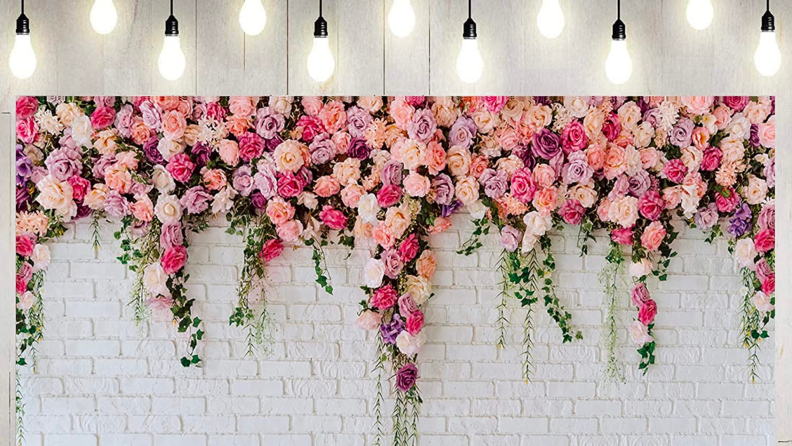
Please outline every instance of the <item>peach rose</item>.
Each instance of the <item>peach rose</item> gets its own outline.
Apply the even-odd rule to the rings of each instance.
[[[174,110],[164,114],[162,126],[163,136],[167,139],[172,141],[180,139],[183,135],[187,124],[184,115]]]
[[[371,235],[374,241],[385,249],[388,249],[394,246],[395,242],[395,238],[389,227],[385,223],[381,223],[375,227],[371,231]]]
[[[403,184],[406,192],[413,197],[424,197],[429,192],[430,186],[430,180],[426,177],[421,175],[416,172],[411,172],[404,180]]]
[[[416,269],[418,274],[428,280],[432,278],[436,271],[437,265],[437,260],[436,256],[433,251],[428,249],[424,251],[419,257],[416,264]]]
[[[653,222],[645,228],[641,236],[641,242],[644,247],[645,248],[650,251],[654,251],[659,248],[666,236],[666,230],[660,221]]]
[[[226,185],[227,181],[225,174],[222,170],[218,169],[208,169],[203,174],[203,180],[206,184],[208,190],[220,190]]]
[[[558,197],[556,188],[552,187],[541,189],[536,193],[532,202],[534,206],[542,216],[549,216],[556,207]]]
[[[153,218],[153,204],[151,200],[147,195],[144,195],[131,205],[132,213],[134,217],[143,222],[150,222]]]
[[[313,189],[314,193],[320,197],[327,198],[337,194],[340,190],[340,185],[338,181],[331,176],[322,176],[316,180]]]
[[[446,158],[448,169],[453,176],[463,176],[468,174],[469,172],[471,161],[471,156],[470,152],[467,148],[459,146],[455,146],[449,149]]]
[[[281,225],[292,219],[295,214],[295,208],[290,204],[281,198],[279,197],[275,197],[268,201],[266,209],[266,214],[276,226]]]
[[[455,196],[465,205],[469,205],[479,199],[479,183],[473,176],[464,176],[459,178],[455,186]]]
[[[218,149],[219,155],[223,162],[232,167],[236,166],[239,161],[239,150],[238,143],[232,140],[224,139],[219,142]]]
[[[616,222],[624,228],[632,227],[636,222],[638,218],[638,199],[631,196],[625,196],[612,201],[608,210],[608,217],[609,221]]]
[[[305,163],[305,159],[303,153],[308,151],[307,147],[300,143],[294,140],[287,140],[282,143],[275,149],[274,153],[275,165],[279,172],[297,172]]]
[[[258,101],[258,97],[231,96],[229,99],[229,104],[228,106],[229,110],[232,114],[247,117],[254,115],[256,110],[256,104]]]
[[[285,242],[296,242],[299,238],[303,231],[303,226],[301,222],[297,220],[291,220],[276,227],[276,231],[279,237]]]
[[[333,172],[332,176],[343,186],[356,183],[360,180],[361,173],[360,168],[360,160],[355,158],[349,158],[342,162],[336,163],[333,167]]]

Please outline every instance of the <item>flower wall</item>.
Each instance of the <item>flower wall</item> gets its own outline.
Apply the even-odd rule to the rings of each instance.
[[[450,230],[452,214],[464,208],[475,223],[471,238],[459,247],[460,254],[471,255],[482,246],[481,236],[497,232],[503,249],[498,268],[503,277],[495,344],[506,344],[506,310],[511,301],[525,309],[522,325],[523,377],[530,382],[536,370],[532,357],[536,311],[544,310],[558,326],[558,342],[574,342],[582,337],[557,290],[556,263],[548,230],[570,225],[578,230],[578,251],[585,256],[596,229],[610,234],[610,248],[600,278],[605,296],[605,373],[615,380],[622,374],[617,353],[619,278],[626,269],[633,282],[630,297],[636,312],[629,328],[644,374],[656,361],[655,322],[658,307],[649,290],[669,278],[667,271],[677,254],[670,247],[677,235],[673,217],[709,233],[709,243],[724,235],[739,265],[744,285],[740,342],[748,348],[749,378],[755,378],[760,343],[774,314],[774,99],[765,97],[574,97],[382,98],[378,97],[294,98],[84,97],[48,98],[20,97],[17,102],[17,320],[19,366],[26,365],[44,332],[41,284],[50,258],[46,243],[64,234],[64,222],[86,218],[97,233],[106,219],[120,221],[121,260],[137,276],[129,299],[137,322],[154,311],[168,311],[186,340],[178,359],[185,368],[202,364],[203,323],[188,292],[189,276],[185,271],[191,234],[204,231],[215,217],[229,220],[229,232],[245,237],[236,308],[228,316],[230,324],[246,330],[249,354],[268,350],[273,320],[267,306],[267,268],[287,246],[302,244],[312,247],[317,282],[330,294],[334,289],[326,271],[326,248],[330,243],[369,249],[361,285],[368,298],[362,301],[357,326],[377,332],[374,368],[392,382],[395,402],[388,430],[383,420],[384,389],[377,379],[374,407],[376,438],[392,434],[394,444],[412,444],[416,439],[420,392],[418,356],[426,340],[423,312],[431,306],[431,281],[438,263],[427,237]]]

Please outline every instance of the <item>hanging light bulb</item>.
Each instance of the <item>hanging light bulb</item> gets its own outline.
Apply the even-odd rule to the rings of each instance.
[[[477,35],[477,26],[475,22],[472,18],[471,9],[471,0],[469,0],[469,17],[465,22],[463,28],[463,37],[462,46],[457,61],[457,71],[460,78],[463,82],[470,84],[477,82],[481,77],[483,73],[484,63],[478,48]]]
[[[562,10],[560,6],[559,0],[543,0],[541,8],[537,17],[537,25],[541,34],[545,37],[552,39],[558,37],[565,27],[565,18]]]
[[[774,16],[770,11],[770,2],[767,0],[767,10],[762,18],[762,25],[759,43],[756,50],[754,59],[755,65],[760,74],[764,76],[772,76],[776,74],[780,68],[781,64],[782,56],[776,40],[774,20]]]
[[[410,0],[394,0],[394,1],[388,16],[388,21],[390,29],[396,37],[406,37],[413,31],[415,24],[415,14]]]
[[[116,26],[118,17],[116,8],[112,0],[95,0],[95,1],[90,14],[90,21],[95,31],[100,34],[105,35],[113,31]]]
[[[242,29],[248,36],[258,36],[265,28],[267,19],[266,12],[261,0],[245,0],[239,15],[239,22]]]
[[[714,13],[713,5],[712,5],[711,0],[690,0],[687,7],[686,13],[689,24],[696,30],[703,30],[709,27],[712,22]]]
[[[620,0],[618,0],[618,16],[617,20],[613,25],[611,49],[606,61],[606,74],[611,82],[618,85],[626,83],[632,75],[633,67],[626,43],[626,29],[625,25],[620,18]]]
[[[12,74],[19,79],[25,79],[30,77],[35,72],[37,61],[35,53],[32,46],[30,32],[29,20],[24,13],[24,0],[21,0],[21,15],[17,18],[16,27],[16,36],[15,43],[10,55],[9,63]]]
[[[158,64],[161,75],[167,80],[174,81],[180,78],[184,72],[186,63],[184,54],[181,48],[179,38],[179,28],[178,21],[173,14],[173,0],[170,1],[171,13],[166,22],[165,36],[162,50],[159,57]]]
[[[327,21],[322,17],[322,0],[320,0],[320,15],[314,24],[314,38],[313,47],[308,57],[307,64],[307,68],[310,76],[317,82],[323,83],[331,77],[335,68],[335,61],[329,46]]]

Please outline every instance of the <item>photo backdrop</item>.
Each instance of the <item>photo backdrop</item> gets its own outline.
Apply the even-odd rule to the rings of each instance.
[[[706,231],[710,244],[724,234],[742,274],[740,342],[748,348],[745,378],[755,380],[759,371],[758,350],[774,311],[774,99],[765,97],[529,98],[376,98],[176,98],[42,98],[20,97],[17,103],[18,168],[17,281],[20,366],[26,365],[43,332],[41,284],[51,256],[45,242],[63,235],[65,221],[87,219],[96,245],[105,219],[119,221],[120,259],[136,277],[130,292],[133,321],[141,322],[152,312],[169,312],[184,340],[177,352],[183,367],[201,366],[205,325],[189,291],[188,246],[192,237],[225,215],[231,232],[245,239],[236,292],[237,302],[227,321],[246,332],[245,354],[266,356],[272,348],[273,315],[267,305],[267,271],[286,246],[302,243],[311,247],[316,280],[328,295],[334,292],[327,270],[328,244],[356,246],[367,253],[360,280],[364,290],[357,326],[377,332],[369,337],[376,347],[373,375],[391,379],[394,403],[387,428],[383,406],[389,387],[378,378],[370,411],[375,438],[391,434],[395,444],[411,444],[416,438],[420,402],[417,356],[427,339],[424,323],[439,258],[428,242],[431,234],[440,237],[452,227],[451,214],[464,209],[474,222],[470,237],[459,244],[459,255],[475,257],[485,235],[497,233],[503,250],[495,261],[502,285],[494,306],[493,344],[508,346],[508,321],[521,327],[522,376],[529,384],[535,375],[536,313],[543,311],[556,323],[557,343],[579,343],[583,337],[559,292],[556,255],[549,231],[568,225],[578,229],[573,245],[585,259],[597,229],[611,240],[599,276],[603,293],[602,370],[609,381],[624,379],[623,358],[618,354],[620,298],[628,295],[637,314],[625,325],[637,347],[636,366],[644,374],[656,361],[657,303],[648,290],[670,279],[679,228],[684,224]],[[624,271],[632,278],[629,290],[618,289]],[[522,308],[519,321],[510,316],[512,304]]]

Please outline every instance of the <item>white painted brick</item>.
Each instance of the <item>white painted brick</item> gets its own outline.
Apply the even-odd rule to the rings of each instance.
[[[331,296],[316,287],[310,249],[288,250],[270,265],[269,309],[278,326],[272,357],[246,357],[245,331],[227,326],[227,318],[236,302],[235,285],[241,263],[243,240],[225,233],[223,222],[212,222],[209,230],[191,236],[188,296],[197,299],[195,311],[203,320],[207,335],[201,351],[206,360],[201,368],[183,369],[177,361],[184,348],[184,337],[177,337],[169,313],[158,314],[138,328],[131,320],[132,310],[127,304],[133,276],[113,259],[120,251],[110,237],[96,253],[90,246],[90,226],[82,223],[52,247],[53,261],[45,285],[47,336],[38,351],[38,375],[23,372],[28,413],[27,446],[363,446],[371,443],[373,381],[370,376],[375,334],[355,329],[359,300],[364,299],[359,274],[369,252],[330,248],[325,252],[335,293]],[[671,263],[669,281],[649,287],[660,308],[654,334],[658,342],[657,362],[646,378],[634,369],[639,359],[624,327],[636,317],[625,287],[621,301],[618,356],[622,362],[626,383],[605,383],[602,370],[602,289],[597,278],[609,246],[601,230],[587,257],[578,256],[575,230],[551,234],[558,270],[555,279],[560,300],[573,315],[573,327],[583,332],[584,340],[561,346],[558,329],[537,303],[533,377],[528,383],[521,379],[522,310],[516,302],[508,302],[507,348],[495,349],[499,275],[495,268],[500,255],[496,236],[484,237],[485,247],[469,258],[455,253],[473,227],[458,215],[450,232],[429,237],[441,263],[432,283],[435,296],[425,308],[427,341],[420,358],[422,405],[421,446],[768,446],[772,444],[774,387],[771,381],[746,385],[744,350],[739,347],[740,282],[725,244],[705,245],[699,231],[686,231],[674,245],[680,255]],[[774,343],[768,342],[762,352],[762,376],[772,376]],[[386,394],[385,418],[393,407],[392,397]]]

